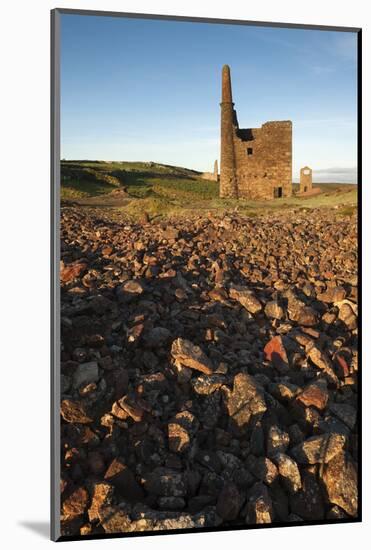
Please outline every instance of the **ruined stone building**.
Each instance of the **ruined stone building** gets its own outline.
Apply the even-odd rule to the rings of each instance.
[[[302,193],[307,193],[311,191],[312,189],[312,171],[310,167],[306,166],[300,169],[300,185],[299,192]]]
[[[232,97],[230,70],[229,65],[224,65],[222,71],[221,133],[220,184],[220,197],[255,199],[269,199],[283,197],[290,197],[292,193],[292,121],[274,121],[264,123],[261,128],[245,129],[240,130]]]
[[[203,172],[200,177],[203,179],[209,180],[217,182],[219,178],[218,173],[218,162],[219,161],[215,160],[214,165],[214,171],[212,172]]]

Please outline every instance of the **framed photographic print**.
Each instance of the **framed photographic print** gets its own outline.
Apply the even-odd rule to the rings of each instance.
[[[361,169],[360,141],[361,109],[361,29],[58,9],[52,11],[52,539],[66,540],[259,528],[360,521],[360,406],[358,258]]]

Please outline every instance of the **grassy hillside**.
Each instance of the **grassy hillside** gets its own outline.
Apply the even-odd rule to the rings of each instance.
[[[227,200],[219,198],[219,185],[215,182],[201,179],[199,172],[180,167],[171,166],[149,162],[61,161],[61,199],[78,201],[81,205],[88,204],[105,206],[110,205],[109,199],[114,189],[125,189],[124,198],[116,206],[128,215],[135,218],[145,211],[152,216],[177,215],[191,211],[217,210],[237,207],[241,211],[251,215],[282,209],[297,207],[307,208],[340,206],[340,212],[351,214],[356,206],[357,198],[356,186],[336,183],[322,184],[314,184],[322,190],[321,195],[305,198],[292,197],[266,201]],[[294,184],[294,191],[298,190],[298,184]]]

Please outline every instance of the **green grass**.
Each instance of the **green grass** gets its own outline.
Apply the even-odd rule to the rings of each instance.
[[[219,198],[219,187],[216,182],[201,179],[199,172],[184,168],[154,163],[134,162],[65,161],[61,162],[61,199],[85,199],[104,195],[111,192],[117,187],[124,186],[130,200],[119,209],[133,219],[139,216],[145,211],[152,217],[158,216],[162,217],[210,211],[220,211],[238,208],[239,212],[252,217],[263,214],[294,208],[306,209],[322,207],[330,208],[339,205],[336,215],[349,216],[355,211],[357,202],[357,186],[332,183],[314,185],[321,188],[321,194],[306,198],[293,197],[266,201],[250,201]],[[294,184],[294,191],[298,189],[298,184]]]

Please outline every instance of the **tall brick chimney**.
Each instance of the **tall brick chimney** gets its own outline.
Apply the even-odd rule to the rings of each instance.
[[[230,73],[230,69],[228,65],[224,65],[222,69],[222,100],[220,104],[221,108],[221,144],[220,167],[220,196],[238,198],[238,188],[237,184],[234,145],[233,137],[234,133],[234,126],[236,122],[236,114],[234,110],[234,104],[232,100],[232,94]]]

